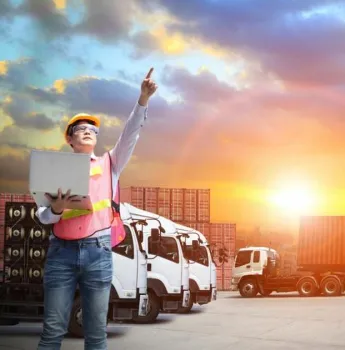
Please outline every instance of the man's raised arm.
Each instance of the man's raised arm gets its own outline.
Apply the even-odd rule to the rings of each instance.
[[[141,84],[141,93],[139,99],[130,115],[120,136],[114,148],[110,152],[113,165],[113,172],[119,177],[133,153],[136,144],[139,138],[140,130],[144,123],[147,117],[147,111],[149,98],[153,95],[157,88],[157,86],[153,80],[151,80],[151,75],[153,71],[152,67]]]

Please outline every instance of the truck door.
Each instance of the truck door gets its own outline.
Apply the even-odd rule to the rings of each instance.
[[[257,273],[262,274],[263,266],[263,262],[261,256],[261,251],[257,250],[254,250],[252,254],[251,268],[250,269],[253,273]]]
[[[137,278],[137,252],[134,248],[133,234],[130,228],[125,224],[124,226],[126,234],[125,240],[115,247],[113,249],[113,262],[114,266],[113,283],[120,298],[136,298]]]
[[[209,290],[211,282],[211,273],[210,264],[211,262],[209,258],[207,248],[204,246],[200,246],[195,261],[190,262],[190,270],[191,278],[195,279],[201,291],[202,290]]]
[[[251,264],[252,260],[252,256],[253,250],[240,250],[237,255],[236,258],[235,262],[235,266],[233,270],[233,276],[239,277],[251,274],[251,270],[252,268]]]
[[[168,293],[178,293],[181,291],[182,281],[182,265],[183,263],[179,251],[177,241],[174,237],[160,237],[160,246],[157,251],[152,248],[151,243],[151,236],[149,236],[147,241],[148,249],[147,248],[148,256],[147,266],[150,278],[161,280],[166,286]]]

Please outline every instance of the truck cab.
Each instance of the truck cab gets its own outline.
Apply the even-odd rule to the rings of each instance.
[[[172,221],[153,213],[148,212],[137,208],[127,203],[125,203],[133,221],[136,222],[136,228],[140,233],[143,248],[147,255],[147,261],[148,279],[147,284],[149,300],[148,304],[148,312],[146,316],[139,316],[134,319],[135,322],[142,323],[153,322],[161,311],[176,311],[181,307],[187,307],[189,302],[190,295],[189,286],[189,265],[188,261],[184,256],[181,243],[176,234],[176,229]],[[145,223],[140,222],[145,219]]]
[[[245,297],[254,296],[259,292],[264,295],[270,294],[273,291],[269,289],[262,290],[257,282],[260,276],[264,277],[265,275],[276,276],[279,268],[279,254],[273,249],[265,247],[248,247],[244,248],[241,248],[236,255],[232,270],[231,291],[239,291],[241,295]],[[262,281],[261,277],[258,281]]]
[[[190,274],[190,280],[189,280],[191,296],[189,304],[187,308],[181,308],[180,312],[185,313],[190,311],[194,304],[204,305],[216,299],[217,292],[216,283],[216,266],[214,262],[208,242],[204,235],[200,232],[189,227],[175,223],[176,228],[181,240],[185,257],[190,260],[189,266]],[[192,248],[195,240],[198,240],[199,245],[194,254]]]
[[[36,207],[35,203],[15,202],[7,202],[5,206],[5,246],[4,250],[5,264],[5,269],[3,277],[0,281],[0,323],[5,324],[15,324],[25,320],[43,320],[44,293],[43,284],[43,277],[44,257],[49,245],[49,238],[50,226],[42,225],[35,215]],[[136,229],[131,225],[132,221],[128,221],[129,214],[121,203],[120,210],[126,233],[126,239],[113,249],[113,260],[115,268],[113,275],[109,304],[108,321],[130,320],[139,315],[144,317],[148,312],[147,277],[147,265],[146,256],[139,241]],[[72,310],[68,330],[74,336],[83,337],[81,299],[77,289]],[[25,246],[29,251],[33,254],[23,255],[18,254]],[[27,266],[32,269],[24,271]]]

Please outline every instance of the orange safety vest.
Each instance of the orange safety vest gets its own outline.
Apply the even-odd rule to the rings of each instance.
[[[53,225],[52,231],[55,236],[61,239],[68,240],[77,240],[89,237],[102,230],[111,228],[111,235],[112,247],[116,246],[124,240],[126,235],[123,224],[120,217],[120,193],[119,182],[116,183],[117,189],[115,197],[113,199],[112,166],[109,151],[102,156],[91,162],[89,189],[89,193],[93,206],[93,210],[65,209],[59,222]]]

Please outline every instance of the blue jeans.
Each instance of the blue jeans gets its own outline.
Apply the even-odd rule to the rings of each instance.
[[[82,319],[85,342],[85,350],[107,350],[107,318],[113,268],[111,244],[110,237],[101,237],[99,238],[89,238],[85,240],[71,241],[65,241],[55,238],[51,241],[45,262],[44,279],[44,323],[40,341],[37,350],[60,350],[62,341],[68,330],[69,321],[77,285],[79,285],[82,305]]]

